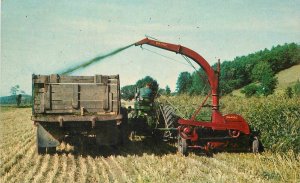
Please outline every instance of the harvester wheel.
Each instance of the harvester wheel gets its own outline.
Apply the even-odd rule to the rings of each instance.
[[[187,151],[187,140],[183,138],[179,135],[178,138],[178,146],[177,144],[178,148],[178,152],[183,155],[186,156],[187,156],[188,152]]]
[[[37,146],[37,150],[39,155],[47,154],[46,153],[46,147],[41,147]]]
[[[255,153],[259,153],[260,147],[260,143],[258,138],[256,137],[255,136],[252,142],[252,152]]]

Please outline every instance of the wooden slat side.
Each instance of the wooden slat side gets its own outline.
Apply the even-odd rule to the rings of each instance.
[[[51,109],[51,85],[47,85],[44,87],[46,87],[44,91],[45,92],[44,95],[44,109],[47,110]]]
[[[83,107],[88,110],[88,109],[92,108],[96,109],[100,109],[98,111],[104,110],[102,109],[103,103],[103,101],[82,101],[80,102],[81,106],[82,107]]]
[[[109,103],[110,103],[109,107],[109,111],[112,112],[113,110],[113,105],[114,107],[113,103],[112,98],[113,100],[113,93],[109,93]]]
[[[79,97],[79,85],[77,84],[75,85],[73,85],[73,93],[72,106],[74,109],[78,109],[79,107],[79,99],[78,101]]]
[[[37,75],[34,79],[35,83],[34,84],[34,109],[36,113],[45,113],[49,114],[64,113],[71,113],[75,114],[79,112],[80,107],[84,107],[88,112],[95,113],[107,113],[114,112],[118,113],[120,103],[119,92],[119,75],[111,76],[102,75],[90,76],[68,76],[50,75],[52,76],[44,75]]]

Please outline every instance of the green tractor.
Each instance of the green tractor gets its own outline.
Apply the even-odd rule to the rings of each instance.
[[[165,141],[173,139],[176,139],[177,135],[177,123],[178,117],[175,113],[174,109],[171,105],[165,104],[158,102],[157,95],[151,88],[151,84],[148,83],[144,88],[140,88],[136,89],[136,92],[134,101],[134,105],[133,110],[130,106],[128,109],[128,122],[132,131],[131,134],[134,135],[152,136],[156,139],[162,139]]]

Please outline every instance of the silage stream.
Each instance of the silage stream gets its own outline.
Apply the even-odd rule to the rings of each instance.
[[[117,49],[113,51],[103,55],[98,56],[88,61],[84,62],[79,65],[70,67],[66,69],[60,73],[58,73],[62,75],[66,75],[70,74],[75,71],[81,69],[85,68],[90,65],[98,62],[103,60],[104,59],[115,55],[125,50],[134,45],[135,44],[131,44],[126,46],[125,46]]]

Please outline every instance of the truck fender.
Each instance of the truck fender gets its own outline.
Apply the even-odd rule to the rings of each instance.
[[[37,123],[36,126],[37,124],[37,143],[39,147],[54,147],[59,146],[60,142],[56,139],[47,131],[45,129],[41,124]]]

